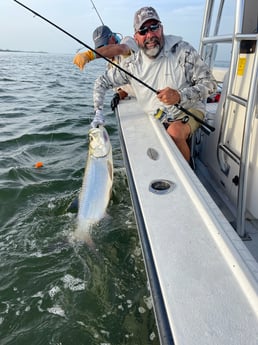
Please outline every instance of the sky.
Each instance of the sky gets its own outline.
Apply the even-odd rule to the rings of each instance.
[[[124,36],[133,35],[133,23],[134,13],[140,8],[144,6],[151,6],[155,8],[159,15],[163,25],[165,34],[170,34],[182,36],[184,40],[189,41],[198,51],[199,45],[199,41],[205,4],[206,0],[156,0],[152,1],[144,0],[95,0],[93,2],[104,24],[109,26],[113,32],[121,33]],[[20,50],[31,51],[45,51],[51,53],[73,54],[80,48],[84,48],[81,44],[32,13],[19,5],[13,0],[0,0],[0,49]],[[94,47],[92,39],[92,33],[97,26],[102,25],[101,21],[90,0],[18,0],[25,5],[46,18],[83,42],[90,46]]]

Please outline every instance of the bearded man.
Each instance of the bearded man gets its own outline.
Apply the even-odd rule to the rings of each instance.
[[[166,125],[167,131],[187,161],[190,161],[190,150],[187,140],[201,124],[193,117],[198,117],[201,121],[204,118],[206,101],[208,97],[216,91],[217,87],[216,81],[208,67],[203,61],[195,49],[187,42],[183,41],[181,37],[170,35],[165,35],[163,31],[163,26],[159,17],[155,9],[151,7],[143,7],[136,12],[134,18],[134,38],[139,48],[138,52],[123,60],[121,66],[125,70],[129,72],[131,76],[117,68],[107,71],[95,81],[94,90],[94,108],[96,112],[95,119],[99,119],[99,124],[104,124],[103,107],[105,94],[108,89],[117,86],[129,83],[132,87],[138,102],[143,110],[150,115],[154,115],[160,109],[164,110],[169,120]],[[195,116],[189,116],[185,122],[185,114],[176,105],[181,105]],[[139,83],[132,75],[143,81],[146,84],[151,86],[157,93]]]

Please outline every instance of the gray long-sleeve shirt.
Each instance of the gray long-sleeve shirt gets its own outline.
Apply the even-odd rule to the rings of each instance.
[[[164,46],[157,58],[151,59],[144,54],[141,50],[127,58],[121,61],[121,67],[156,90],[160,90],[169,87],[176,89],[180,93],[181,99],[180,105],[187,109],[194,108],[204,112],[206,100],[208,96],[216,91],[216,82],[208,67],[203,61],[195,49],[188,43],[184,41],[179,37],[170,35],[164,35]],[[107,90],[124,84],[130,83],[135,93],[138,102],[146,113],[152,115],[156,112],[158,108],[166,108],[168,112],[172,117],[177,116],[180,111],[175,106],[166,106],[158,100],[156,93],[146,87],[122,71],[117,68],[112,68],[103,75],[96,79],[93,94],[95,110],[99,109],[103,109],[104,98]]]

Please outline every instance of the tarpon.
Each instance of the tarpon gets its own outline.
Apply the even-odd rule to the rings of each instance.
[[[89,147],[88,154],[82,186],[79,197],[79,205],[77,219],[77,227],[75,231],[75,236],[80,239],[90,242],[90,231],[93,225],[97,223],[105,216],[107,207],[111,196],[113,179],[113,169],[112,148],[107,130],[102,126],[98,128],[93,128],[89,130]]]

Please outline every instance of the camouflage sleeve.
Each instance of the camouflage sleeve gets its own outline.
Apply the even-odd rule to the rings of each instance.
[[[182,50],[183,58],[181,54],[181,65],[183,62],[185,71],[186,85],[182,85],[178,90],[180,94],[181,98],[180,104],[183,106],[188,108],[194,106],[195,103],[199,101],[206,101],[209,95],[213,94],[217,89],[217,84],[215,79],[208,67],[194,48],[186,42],[182,42],[183,46]]]
[[[129,82],[126,76],[126,74],[117,68],[113,66],[113,67],[105,71],[105,73],[96,79],[94,86],[93,93],[93,99],[95,112],[98,109],[103,109],[105,95],[108,89],[112,89],[112,88],[120,86]]]

